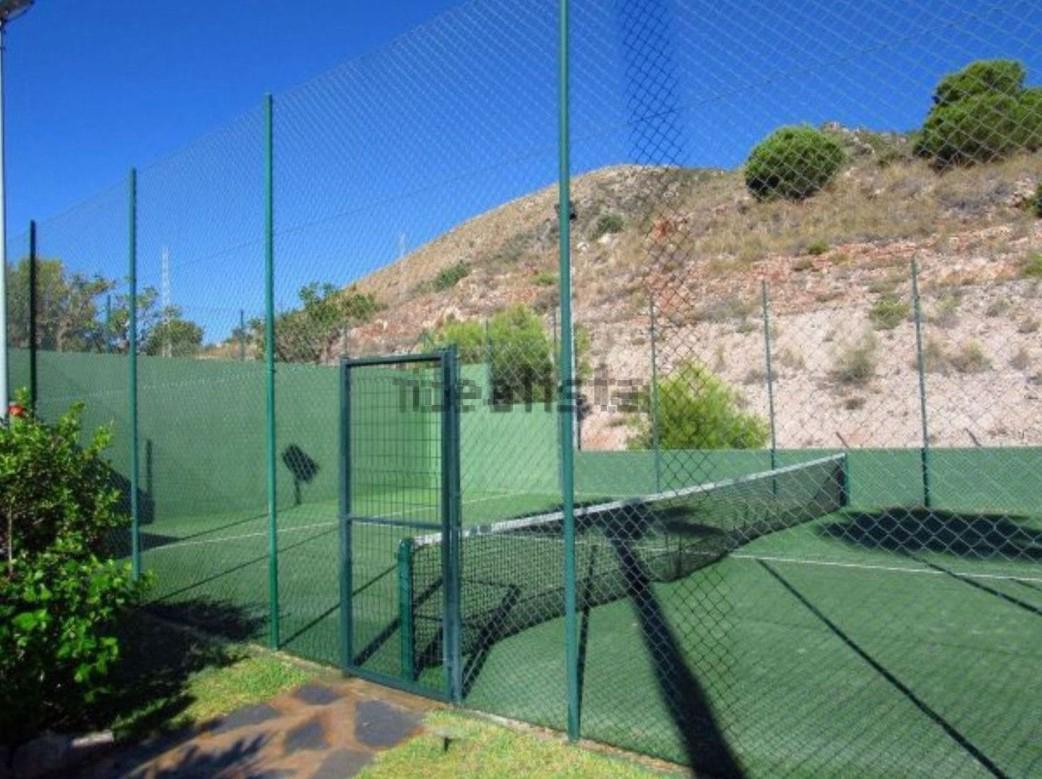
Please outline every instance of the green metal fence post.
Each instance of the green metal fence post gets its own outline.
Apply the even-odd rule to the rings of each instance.
[[[244,310],[240,308],[239,315],[239,351],[240,361],[246,361],[246,344]]]
[[[771,446],[770,451],[770,465],[772,470],[777,467],[777,443],[773,380],[773,371],[768,288],[766,280],[762,280],[762,311],[765,351],[766,383],[768,396],[770,435]]]
[[[274,649],[278,648],[280,641],[280,620],[278,575],[276,466],[275,381],[274,270],[274,174],[273,99],[269,93],[265,99],[265,301],[266,416],[267,462],[268,541],[269,597],[270,623],[269,645]]]
[[[339,561],[339,613],[341,668],[346,672],[353,663],[352,585],[353,581],[351,542],[352,529],[350,516],[352,509],[352,489],[350,451],[350,433],[351,377],[350,368],[346,360],[341,360],[339,398],[340,404],[339,427]]]
[[[657,366],[657,323],[654,299],[653,295],[649,295],[649,307],[651,358],[651,382],[650,401],[652,441],[654,453],[654,460],[656,491],[661,491],[661,454],[658,401],[659,392]]]
[[[444,632],[444,658],[449,699],[456,703],[462,701],[462,667],[460,633],[460,523],[459,424],[457,394],[458,378],[456,346],[452,346],[442,351],[441,365],[442,373],[440,378],[442,394],[440,401],[441,408],[442,476],[442,527],[444,546],[443,563],[445,628]]]
[[[911,266],[911,275],[916,341],[917,366],[918,374],[922,434],[922,441],[920,449],[920,459],[923,489],[924,507],[931,508],[931,490],[929,464],[929,439],[925,369],[925,361],[923,345],[921,303],[918,282],[918,263],[913,259]]]
[[[112,353],[112,331],[111,324],[112,318],[111,295],[106,295],[105,314],[105,347],[106,353]]]
[[[29,391],[31,408],[36,411],[38,399],[37,344],[37,274],[38,270],[37,251],[37,228],[35,220],[31,220],[29,230],[29,307],[28,311],[29,349]]]
[[[571,299],[570,229],[570,193],[569,0],[560,0],[559,35],[559,190],[558,218],[559,222],[559,291],[561,315],[561,352],[559,364],[560,385],[558,411],[561,428],[560,436],[562,500],[564,523],[565,628],[567,691],[567,718],[568,736],[573,741],[580,736],[580,712],[577,617],[574,494],[574,462],[573,357]]]
[[[130,443],[131,554],[133,575],[136,579],[141,573],[140,545],[139,475],[138,404],[137,350],[137,171],[133,167],[129,175],[128,296],[128,384]]]

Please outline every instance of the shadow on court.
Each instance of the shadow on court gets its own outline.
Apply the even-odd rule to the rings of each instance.
[[[647,654],[652,664],[660,695],[680,736],[688,762],[695,774],[725,777],[742,777],[744,773],[717,721],[707,696],[699,681],[686,662],[680,644],[653,591],[649,577],[642,563],[631,547],[631,542],[615,534],[611,538],[620,568],[626,578],[628,593],[638,619]]]
[[[971,514],[925,509],[892,508],[872,512],[848,511],[842,521],[832,522],[817,529],[822,535],[851,545],[909,556],[921,553],[938,553],[961,558],[985,560],[1042,560],[1042,530],[1027,517],[983,514]]]

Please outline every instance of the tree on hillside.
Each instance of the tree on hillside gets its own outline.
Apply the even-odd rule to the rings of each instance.
[[[743,449],[763,447],[768,439],[769,429],[766,421],[756,415],[741,410],[741,397],[737,391],[701,363],[686,362],[676,367],[668,376],[659,379],[657,386],[658,442],[661,449]],[[651,396],[647,388],[637,396],[638,412],[630,421],[633,432],[627,443],[629,449],[650,449],[654,443]]]
[[[98,276],[89,277],[79,273],[68,272],[60,259],[38,259],[36,263],[36,344],[39,349],[58,351],[87,351],[100,350],[104,344],[104,327],[98,316],[98,297],[115,288],[115,282]],[[8,316],[8,335],[11,345],[20,348],[29,348],[30,266],[28,258],[24,258],[7,270]]]
[[[557,396],[557,357],[554,353],[554,339],[537,313],[526,305],[520,304],[496,312],[486,324],[479,320],[450,320],[424,339],[424,347],[436,349],[455,344],[461,364],[489,363],[492,379],[492,401],[497,404],[504,404],[548,402]],[[578,324],[575,329],[576,377],[581,382],[590,380],[593,372],[588,358],[591,342],[589,330]]]
[[[359,292],[354,286],[345,291],[329,283],[312,282],[299,290],[300,307],[277,315],[275,319],[275,353],[278,360],[288,362],[320,362],[326,354],[332,341],[346,333],[350,328],[369,321],[381,306],[371,294]],[[265,348],[265,322],[261,317],[250,321],[251,340],[262,354]]]
[[[916,153],[928,159],[938,168],[1000,160],[1020,151],[1035,151],[1042,148],[1042,87],[1024,87],[1026,72],[1021,62],[1009,60],[983,60],[972,63],[963,69],[942,79],[933,96],[934,104],[927,117],[916,144]]]

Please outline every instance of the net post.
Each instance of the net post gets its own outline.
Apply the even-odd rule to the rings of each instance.
[[[351,531],[350,518],[352,503],[351,493],[349,424],[350,418],[351,375],[348,360],[342,359],[340,364],[338,393],[340,410],[338,435],[339,495],[338,516],[339,536],[339,617],[341,670],[346,672],[353,662],[353,646],[352,605],[351,601],[353,577],[351,561]]]
[[[571,299],[570,216],[570,183],[569,0],[559,0],[559,71],[558,76],[559,98],[559,197],[558,210],[559,232],[559,291],[561,315],[561,355],[559,363],[560,384],[558,414],[561,427],[560,443],[561,463],[562,507],[564,518],[565,636],[567,688],[567,731],[570,740],[578,740],[580,733],[579,681],[578,656],[574,497],[574,413],[572,406],[572,373],[573,357]]]
[[[658,383],[657,360],[657,322],[654,295],[652,292],[649,296],[649,307],[651,359],[651,390],[650,394],[652,443],[653,444],[656,492],[661,491],[661,450],[658,405],[659,388]]]
[[[413,574],[413,538],[405,537],[399,543],[397,553],[397,565],[399,612],[400,659],[401,675],[408,683],[416,680],[415,626]]]
[[[266,434],[267,450],[266,455],[268,522],[269,647],[278,649],[280,641],[280,620],[278,576],[276,464],[275,373],[274,280],[274,174],[273,98],[269,93],[264,99],[264,161],[265,183],[264,187],[265,231],[265,350],[266,372]]]
[[[766,385],[768,397],[770,436],[771,445],[770,452],[770,466],[772,470],[777,468],[777,446],[773,378],[772,349],[770,327],[770,314],[768,288],[767,281],[763,278],[761,285],[762,312],[765,352]]]
[[[239,355],[241,363],[246,361],[246,343],[244,309],[239,309]]]
[[[929,466],[929,441],[924,351],[923,346],[921,303],[918,281],[918,264],[914,258],[911,263],[911,276],[916,342],[917,367],[918,379],[922,436],[920,450],[920,462],[924,504],[924,508],[930,508],[932,501]]]
[[[105,312],[105,349],[106,353],[112,353],[112,329],[111,325],[112,317],[111,294],[106,295]]]
[[[29,306],[28,310],[29,360],[29,391],[31,408],[36,411],[38,399],[38,371],[37,358],[38,352],[37,339],[37,288],[38,284],[37,233],[37,226],[35,220],[30,220],[29,227]]]
[[[141,571],[139,485],[139,452],[137,350],[137,181],[137,168],[131,168],[128,179],[128,294],[127,298],[128,320],[128,403],[130,434],[130,494],[132,571],[134,578],[139,578]]]

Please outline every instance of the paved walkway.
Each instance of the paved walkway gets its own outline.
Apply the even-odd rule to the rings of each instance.
[[[122,748],[80,772],[81,779],[183,779],[201,777],[217,779],[344,779],[358,773],[379,751],[395,745],[419,732],[424,712],[432,706],[431,702],[354,679],[330,684],[312,683],[264,703],[247,707],[190,732],[158,737],[142,744]]]

